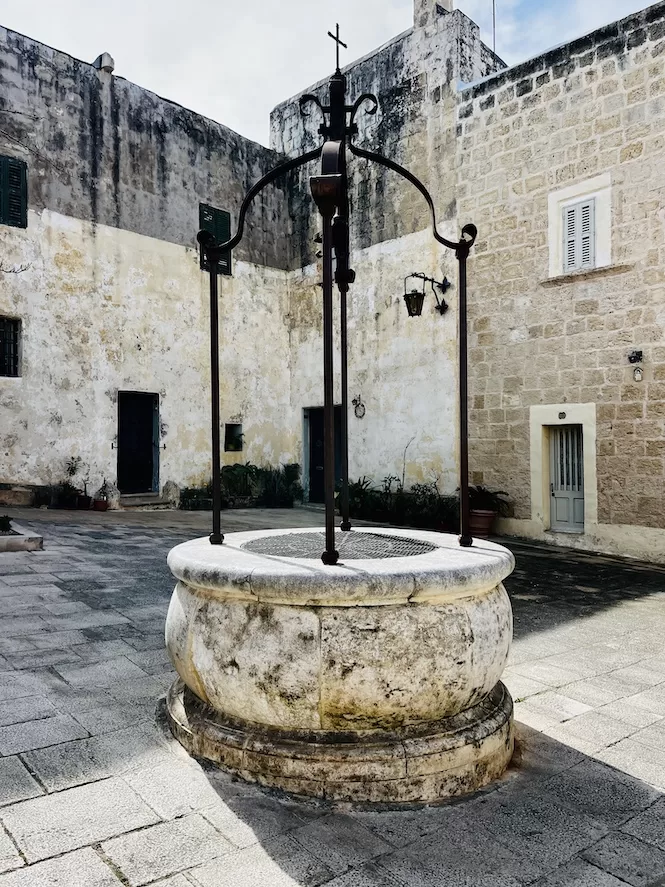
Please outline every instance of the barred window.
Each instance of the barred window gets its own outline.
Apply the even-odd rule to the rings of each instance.
[[[0,317],[0,376],[11,377],[15,377],[19,376],[19,353],[21,322],[17,319],[4,317]]]

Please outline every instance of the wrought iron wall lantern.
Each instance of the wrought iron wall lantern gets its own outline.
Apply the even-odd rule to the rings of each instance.
[[[440,283],[433,278],[421,273],[414,272],[406,277],[404,283],[405,290],[404,297],[409,317],[421,316],[424,302],[426,283],[430,284],[437,303],[435,309],[442,315],[446,313],[449,307],[443,296],[447,291],[451,285],[446,276]],[[407,280],[416,279],[422,280],[422,292],[415,288],[407,291]],[[442,296],[440,300],[437,293],[437,289],[441,292]]]
[[[404,285],[405,290],[404,295],[404,299],[406,304],[409,317],[416,317],[421,316],[425,297],[425,284],[423,279],[421,291],[415,288],[407,291],[407,281],[417,275],[410,275],[405,278]]]
[[[324,413],[325,550],[321,558],[326,565],[337,564],[339,555],[335,548],[335,467],[333,339],[333,286],[337,286],[340,298],[342,485],[340,495],[341,531],[349,531],[348,411],[348,380],[347,295],[356,273],[350,268],[349,210],[349,186],[347,174],[347,155],[375,163],[399,175],[419,191],[428,206],[433,236],[437,242],[455,252],[459,268],[459,378],[461,546],[473,545],[469,525],[468,470],[467,337],[466,325],[467,258],[477,236],[477,228],[471,224],[464,225],[459,241],[448,240],[439,233],[433,199],[424,184],[412,173],[391,159],[355,144],[358,128],[355,119],[362,107],[370,115],[376,115],[379,103],[374,95],[363,93],[350,105],[346,98],[347,82],[339,67],[339,26],[335,35],[331,34],[337,45],[337,68],[329,83],[329,103],[325,106],[314,94],[303,95],[300,100],[301,113],[307,117],[307,107],[314,106],[323,119],[318,131],[324,140],[318,147],[279,165],[250,188],[239,209],[237,233],[225,243],[217,243],[210,232],[200,231],[197,237],[207,259],[210,282],[213,497],[213,531],[210,537],[211,544],[222,544],[221,521],[221,497],[218,304],[219,263],[223,254],[235,248],[242,239],[249,207],[259,193],[278,178],[315,160],[321,159],[320,174],[310,177],[310,191],[322,217]],[[426,277],[423,287],[428,280],[445,292],[444,285]],[[443,314],[445,302],[440,303],[437,296],[438,310]]]

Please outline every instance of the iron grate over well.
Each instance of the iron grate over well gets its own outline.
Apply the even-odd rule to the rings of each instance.
[[[437,546],[423,541],[371,533],[343,532],[337,531],[335,538],[335,545],[341,560],[370,559],[380,559],[417,556],[426,554],[436,550]],[[253,540],[242,545],[243,549],[256,553],[282,557],[315,559],[319,559],[325,544],[325,535],[322,531],[308,533],[292,533]]]

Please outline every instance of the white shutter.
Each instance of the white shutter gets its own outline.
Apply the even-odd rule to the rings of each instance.
[[[595,201],[591,200],[580,204],[580,239],[579,266],[582,268],[595,268]]]
[[[586,269],[595,268],[595,198],[567,206],[563,208],[563,273]]]
[[[564,256],[563,269],[564,273],[576,269],[576,241],[578,210],[577,205],[564,208],[563,213],[564,241]]]

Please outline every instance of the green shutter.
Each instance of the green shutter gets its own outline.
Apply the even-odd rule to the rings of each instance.
[[[228,241],[231,237],[231,219],[230,214],[226,211],[217,209],[204,204],[200,204],[200,216],[199,221],[200,229],[211,232],[219,244]],[[219,267],[220,273],[227,275],[231,275],[231,251],[228,251],[220,257]],[[207,270],[207,263],[204,262],[203,253],[201,249],[201,267]]]
[[[0,157],[0,223],[16,227],[27,228],[27,165],[24,161],[10,157]]]

